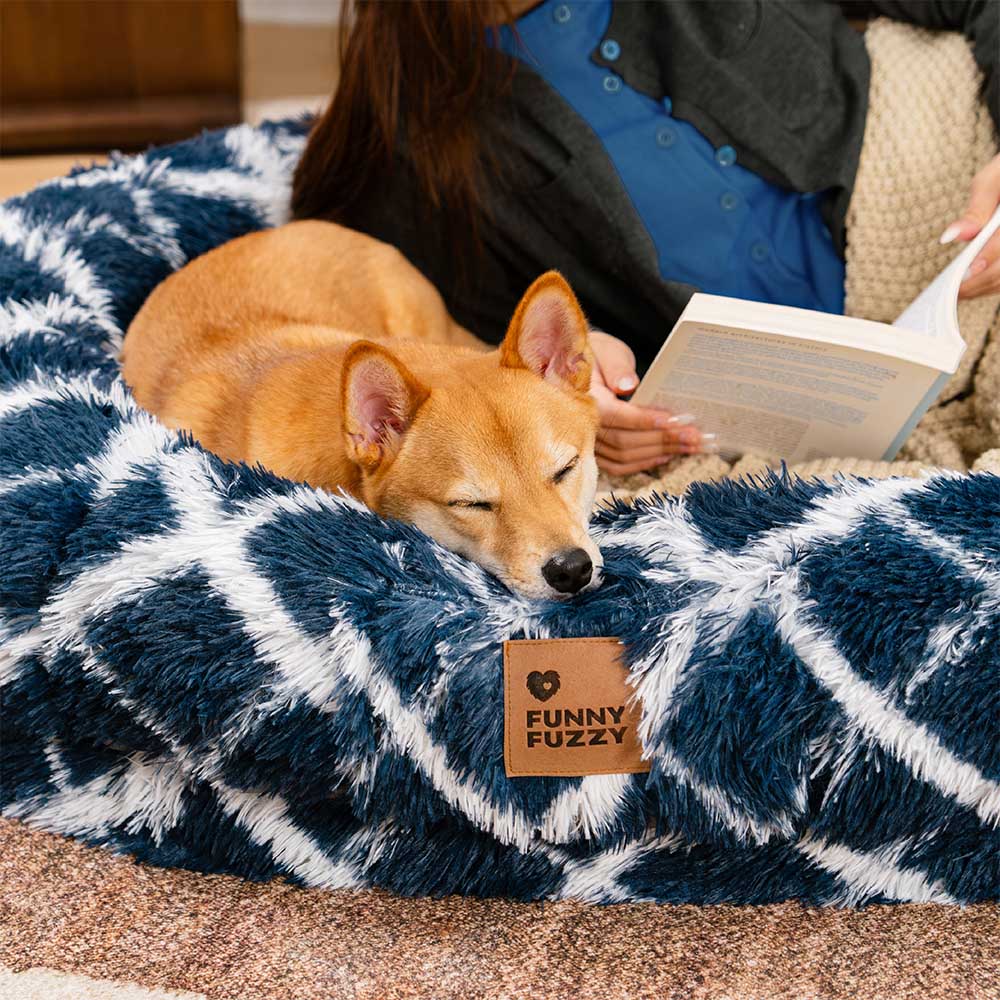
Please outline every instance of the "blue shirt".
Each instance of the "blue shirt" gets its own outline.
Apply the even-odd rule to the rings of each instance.
[[[583,2],[546,1],[517,20],[517,35],[508,26],[501,30],[500,47],[542,76],[592,128],[604,146],[656,248],[663,278],[689,283],[708,293],[841,313],[844,301],[844,267],[821,215],[817,194],[803,194],[777,187],[738,163],[736,151],[728,144],[715,149],[693,124],[672,117],[669,97],[659,102],[628,87],[620,77],[589,58],[598,47],[605,60],[613,62],[622,54],[619,42],[605,36],[611,15],[611,0]]]

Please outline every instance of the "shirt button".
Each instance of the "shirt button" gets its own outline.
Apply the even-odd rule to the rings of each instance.
[[[764,241],[757,241],[751,245],[750,251],[750,255],[753,261],[760,263],[764,262],[769,257],[769,247]]]
[[[571,17],[571,10],[567,4],[559,4],[554,8],[552,16],[556,23],[563,24],[569,21]]]
[[[610,94],[615,94],[620,91],[622,84],[619,77],[611,75],[604,76],[603,87],[606,92]]]
[[[665,113],[669,115],[672,113],[672,101],[670,97],[665,97],[662,99],[662,103]]]
[[[612,39],[606,39],[600,46],[601,55],[608,61],[616,61],[620,55],[621,51],[619,43]]]
[[[715,155],[716,161],[722,166],[727,167],[732,165],[736,162],[737,156],[735,149],[729,145],[723,145],[716,150]]]
[[[739,196],[735,192],[727,191],[722,194],[719,199],[719,204],[723,211],[732,211],[736,209],[740,202]]]
[[[669,148],[675,144],[677,137],[677,133],[673,128],[667,127],[662,127],[656,131],[656,141],[658,145],[665,148]]]

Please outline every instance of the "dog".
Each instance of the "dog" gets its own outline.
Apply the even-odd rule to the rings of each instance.
[[[554,270],[535,280],[520,302],[499,348],[492,350],[452,320],[435,288],[394,247],[330,222],[300,221],[238,238],[190,262],[154,290],[128,329],[121,356],[123,374],[138,403],[170,427],[186,430],[220,458],[261,465],[281,476],[331,491],[344,490],[381,515],[413,524],[442,545],[482,565],[511,589],[528,597],[563,599],[599,584],[603,559],[587,531],[597,480],[594,446],[599,417],[589,391],[593,361],[587,323],[569,284]]]

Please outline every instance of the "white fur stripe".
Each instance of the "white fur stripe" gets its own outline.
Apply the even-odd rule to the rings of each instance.
[[[183,794],[187,786],[184,772],[169,758],[154,759],[135,754],[124,769],[99,775],[82,785],[69,784],[67,769],[62,764],[58,744],[52,743],[47,750],[50,771],[58,789],[56,793],[18,801],[5,808],[5,814],[15,818],[25,817],[32,823],[66,835],[102,837],[107,835],[111,827],[122,826],[130,833],[149,832],[155,842],[176,825],[183,809]]]
[[[584,776],[576,786],[569,786],[553,798],[540,823],[541,829],[555,829],[566,826],[567,820],[571,824],[566,834],[560,842],[581,839],[595,839],[607,833],[621,816],[621,809],[629,789],[634,784],[634,776],[630,774]]]
[[[174,191],[199,197],[246,202],[262,213],[268,225],[279,225],[287,221],[290,190],[290,180],[286,180],[282,189],[276,191],[274,187],[263,179],[247,174],[234,173],[230,168],[202,171],[178,169],[172,171],[165,177],[164,184]]]
[[[68,398],[76,399],[85,403],[99,406],[111,404],[120,407],[129,407],[123,389],[108,392],[100,388],[89,378],[66,379],[50,376],[44,379],[23,380],[14,387],[0,390],[0,420],[44,402]]]
[[[120,332],[114,324],[109,325],[93,315],[91,310],[83,308],[72,296],[51,294],[44,300],[34,300],[26,302],[7,300],[0,304],[0,342],[10,342],[14,337],[39,332],[62,334],[62,326],[80,323],[97,326],[109,334],[109,340],[117,340]]]
[[[170,758],[132,757],[125,769],[100,775],[81,785],[72,785],[56,744],[50,744],[46,751],[57,792],[43,797],[41,802],[26,798],[5,808],[5,815],[24,818],[46,829],[74,836],[105,837],[117,826],[132,834],[147,832],[156,844],[179,823],[184,810],[188,775]],[[252,843],[267,848],[276,862],[311,885],[332,888],[354,887],[359,884],[359,870],[353,862],[331,860],[319,844],[289,819],[286,805],[279,797],[232,789],[220,782],[211,782],[222,808],[243,828]],[[365,831],[350,846],[373,857],[377,831]]]
[[[59,280],[67,292],[105,324],[113,327],[110,293],[99,283],[95,274],[78,249],[69,243],[67,237],[72,231],[72,225],[55,226],[28,222],[21,211],[11,206],[0,203],[0,240],[16,247],[26,261],[35,264],[41,271]]]
[[[19,383],[16,388],[0,391],[0,421],[41,403],[57,400],[64,397],[64,393],[59,389],[40,383]]]
[[[308,885],[330,889],[357,887],[360,883],[360,873],[353,863],[345,861],[333,861],[313,838],[298,828],[288,816],[286,804],[278,797],[228,788],[220,783],[213,781],[213,787],[223,808],[246,832],[252,842],[269,849],[276,863],[303,879]]]
[[[900,901],[922,903],[930,902],[956,904],[957,900],[948,893],[938,881],[929,882],[923,874],[915,869],[899,866],[899,858],[906,848],[905,844],[892,845],[877,852],[862,852],[837,843],[831,843],[816,839],[804,838],[794,846],[816,865],[837,876],[848,888],[840,902],[849,907],[879,895]]]
[[[562,849],[547,844],[540,847],[554,864],[563,870],[563,881],[553,898],[574,899],[593,903],[642,902],[646,897],[637,896],[633,890],[622,886],[618,880],[644,858],[658,852],[672,853],[688,849],[692,845],[677,834],[657,835],[651,831],[622,847],[613,847],[582,860],[573,859]],[[648,899],[655,903],[655,898]]]
[[[564,878],[556,897],[594,903],[606,903],[636,901],[634,896],[619,884],[618,878],[627,872],[636,861],[647,853],[642,842],[637,840],[616,849],[601,852],[583,862],[573,862],[560,853],[558,860],[564,870]]]
[[[88,469],[94,476],[93,502],[98,502],[107,498],[124,485],[141,474],[157,467],[160,456],[174,445],[177,436],[147,414],[137,414],[133,419],[124,423],[109,435],[103,450],[87,462]]]

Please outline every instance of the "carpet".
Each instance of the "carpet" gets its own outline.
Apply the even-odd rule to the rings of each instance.
[[[321,890],[151,867],[10,821],[0,821],[0,968],[0,1000],[164,1000],[170,998],[221,1000],[471,1000],[709,1000],[943,1000],[956,997],[995,1000],[1000,979],[1000,911],[992,903],[958,907],[930,904],[875,905],[862,910],[808,908],[792,903],[753,907],[628,904],[597,907],[572,902],[530,903],[465,898],[405,899],[377,890]]]

